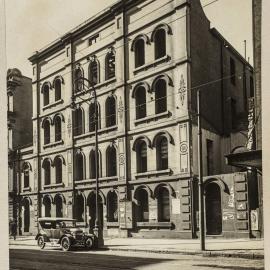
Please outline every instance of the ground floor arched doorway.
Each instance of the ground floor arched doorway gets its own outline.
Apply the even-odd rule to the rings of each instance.
[[[23,232],[28,233],[30,229],[30,203],[28,199],[24,199],[23,204]]]
[[[56,213],[56,217],[63,217],[63,200],[61,196],[60,195],[56,195],[55,200]]]
[[[75,204],[74,215],[75,219],[79,222],[84,222],[85,220],[85,199],[83,195],[82,194],[78,194],[75,198]]]
[[[51,206],[52,202],[49,196],[45,196],[43,200],[44,214],[45,217],[51,217]]]
[[[207,185],[206,184],[205,195],[205,199],[206,219],[206,233],[209,235],[218,235],[222,233],[222,219],[221,198],[221,193],[219,185],[215,183],[211,183]]]
[[[87,203],[89,211],[89,230],[92,232],[95,226],[96,214],[96,195],[95,193],[91,193],[88,198]],[[103,205],[101,196],[98,196],[99,206],[99,226],[103,227]]]

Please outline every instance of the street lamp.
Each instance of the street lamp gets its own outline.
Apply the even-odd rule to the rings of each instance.
[[[98,109],[96,91],[94,82],[92,82],[84,77],[80,77],[80,78],[75,79],[74,84],[75,86],[77,81],[80,82],[84,82],[84,81],[88,83],[88,90],[90,85],[91,86],[91,90],[89,91],[94,95],[90,95],[93,97],[95,110],[94,111],[95,134],[95,172],[96,182],[95,180],[96,186],[96,215],[94,233],[96,235],[97,239],[96,247],[100,247],[104,245],[104,242],[102,229],[100,225],[99,214],[99,202],[98,198],[99,192],[99,172],[98,151]],[[75,98],[76,97],[72,96],[71,108],[75,109],[76,107],[75,102]],[[87,101],[87,100],[80,97],[78,97],[82,100],[86,102],[90,105]]]

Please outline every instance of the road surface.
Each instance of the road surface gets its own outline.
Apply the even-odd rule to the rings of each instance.
[[[61,270],[87,270],[91,269],[100,270],[116,270],[120,269],[131,270],[147,270],[151,269],[158,270],[187,270],[192,269],[197,270],[211,270],[215,269],[220,270],[225,269],[240,270],[263,269],[263,260],[255,260],[235,258],[211,257],[194,256],[188,255],[165,254],[130,252],[114,251],[78,251],[64,252],[56,248],[45,248],[45,250],[40,250],[34,247],[30,247],[10,246],[10,270],[52,270],[56,269]]]

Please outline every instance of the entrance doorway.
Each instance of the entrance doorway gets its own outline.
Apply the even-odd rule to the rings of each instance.
[[[24,218],[23,216],[24,220],[23,218],[24,223],[23,221],[24,228],[24,232],[29,232],[30,224],[30,203],[28,199],[25,199],[24,202],[23,206],[24,208]]]
[[[89,226],[90,232],[93,231],[94,227],[95,227],[96,213],[96,195],[95,193],[91,193],[88,198],[88,202],[87,202],[89,209]],[[100,196],[98,196],[99,206],[99,226],[103,227],[103,207],[102,200]]]
[[[45,217],[51,217],[51,201],[50,197],[46,196],[45,198],[44,196],[43,202],[43,206],[44,204],[45,212],[44,210]]]
[[[222,220],[221,199],[221,194],[219,185],[215,183],[211,183],[206,186],[205,197],[206,218],[206,233],[209,235],[220,235],[222,232]]]

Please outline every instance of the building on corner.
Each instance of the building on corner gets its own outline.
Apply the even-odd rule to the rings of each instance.
[[[258,207],[258,193],[252,172],[227,165],[224,156],[240,145],[246,144],[248,129],[248,99],[253,96],[253,68],[216,29],[211,28],[199,1],[173,0],[165,2],[160,0],[128,0],[117,2],[34,54],[29,59],[33,66],[33,146],[21,150],[20,163],[20,196],[22,221],[22,232],[35,233],[37,229],[37,218],[43,216],[56,216],[75,217],[81,226],[91,230],[95,219],[95,144],[93,118],[94,105],[87,87],[78,78],[85,77],[94,83],[97,95],[99,117],[98,144],[100,192],[99,196],[101,225],[105,236],[136,237],[163,237],[198,238],[198,196],[197,177],[198,171],[197,148],[196,92],[200,88],[202,95],[203,154],[206,212],[206,232],[208,236],[235,237],[258,237],[257,229],[251,226],[250,212]],[[77,104],[74,111],[72,100]]]

